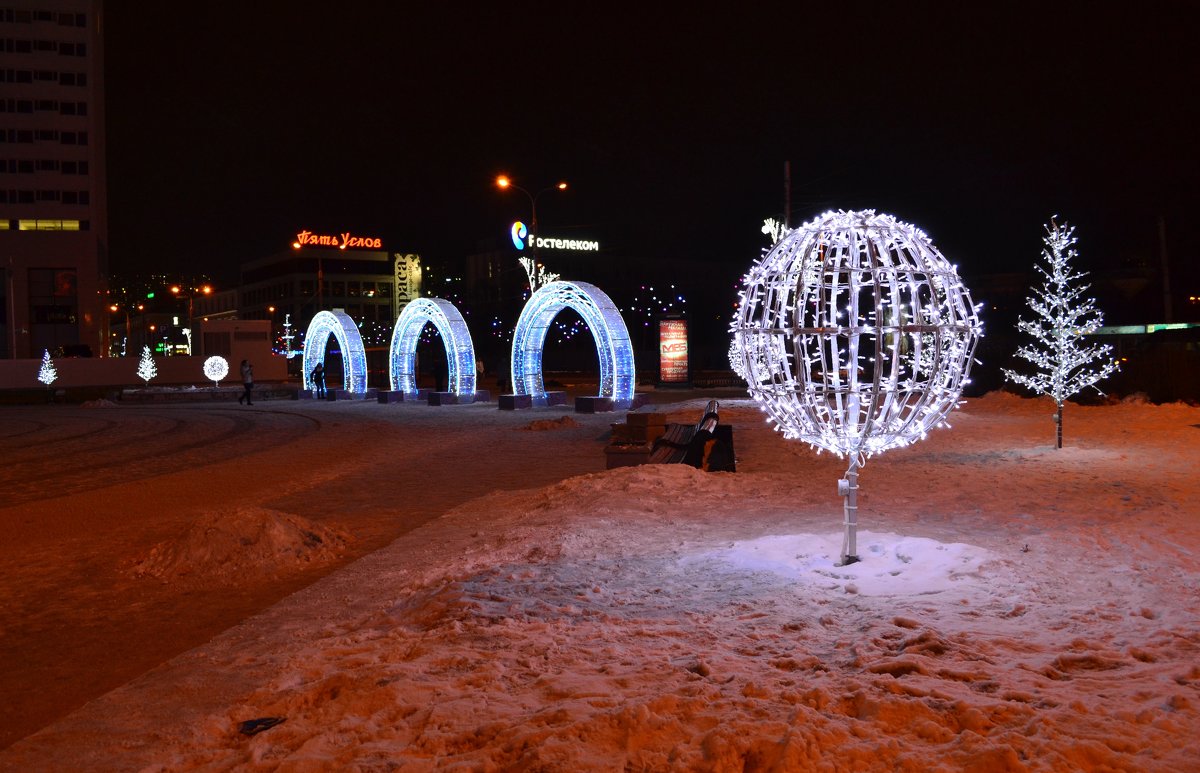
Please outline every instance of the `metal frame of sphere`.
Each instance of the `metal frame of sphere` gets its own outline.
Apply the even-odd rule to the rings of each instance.
[[[953,266],[920,229],[874,210],[828,212],[785,234],[747,273],[739,311],[731,330],[750,393],[784,437],[797,439],[849,459],[848,471],[837,487],[845,502],[842,564],[857,562],[856,545],[858,471],[871,455],[920,440],[958,405],[982,328],[977,309]]]

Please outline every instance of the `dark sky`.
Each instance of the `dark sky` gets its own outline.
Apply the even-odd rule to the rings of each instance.
[[[491,186],[500,171],[532,189],[569,179],[571,192],[541,197],[538,210],[543,232],[599,239],[614,258],[694,257],[747,267],[765,244],[761,219],[783,214],[783,161],[791,162],[793,225],[830,208],[875,208],[920,225],[965,273],[1028,269],[1040,249],[1041,226],[1054,213],[1078,225],[1083,268],[1098,270],[1138,258],[1157,264],[1157,217],[1163,214],[1180,283],[1194,277],[1198,239],[1191,217],[1197,196],[1197,39],[1187,3],[1145,2],[1114,11],[1064,3],[846,4],[772,12],[748,4],[705,15],[693,4],[574,4],[362,3],[265,2],[107,3],[106,37],[112,266],[118,272],[204,268],[218,279],[234,280],[238,262],[284,248],[299,229],[381,236],[391,251],[418,252],[435,262],[457,260],[528,212],[528,200]]]

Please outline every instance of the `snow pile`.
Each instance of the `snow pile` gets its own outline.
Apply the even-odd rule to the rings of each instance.
[[[100,398],[93,400],[85,401],[80,404],[80,407],[88,409],[102,409],[119,407],[117,403],[107,399]]]
[[[641,466],[565,476],[557,483],[507,491],[504,483],[561,467],[585,443],[597,470],[604,464],[599,432],[514,433],[526,420],[497,412],[377,412],[353,403],[288,408],[346,422],[346,449],[364,436],[389,438],[376,424],[396,421],[394,444],[369,451],[389,464],[364,471],[361,460],[330,461],[319,489],[345,519],[358,499],[371,501],[382,519],[398,519],[417,497],[443,497],[441,513],[323,580],[0,752],[0,770],[55,769],[174,771],[274,770],[819,771],[1196,771],[1200,718],[1200,475],[1200,409],[1179,405],[1069,406],[1065,449],[1054,450],[1053,403],[995,393],[969,403],[923,443],[871,459],[860,479],[858,564],[838,568],[843,504],[834,492],[846,462],[782,440],[745,401],[722,401],[721,421],[734,425],[739,473],[704,473],[685,466]],[[235,562],[254,532],[243,525],[228,538],[188,532],[200,544],[183,565]],[[249,739],[237,733],[239,722],[272,715],[287,721]],[[674,421],[694,421],[705,400],[660,407]],[[483,474],[494,476],[470,498],[449,498]],[[590,430],[605,428],[612,417],[581,415],[571,420]]]
[[[981,569],[988,560],[988,550],[960,543],[944,544],[930,539],[860,531],[857,536],[857,549],[862,561],[840,567],[843,534],[811,534],[773,535],[739,543],[698,558],[724,562],[734,569],[749,571],[768,571],[806,586],[874,596],[908,596],[938,594],[984,583],[986,575]]]
[[[330,562],[338,558],[348,539],[346,534],[298,516],[259,507],[245,507],[211,512],[197,519],[176,539],[158,544],[128,568],[128,573],[135,577],[151,577],[167,582],[186,580],[235,584],[251,579],[277,576],[305,566]]]

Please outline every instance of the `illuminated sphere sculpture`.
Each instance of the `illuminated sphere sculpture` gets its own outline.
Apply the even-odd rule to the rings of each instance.
[[[203,371],[205,376],[214,382],[214,387],[229,374],[229,366],[227,361],[223,357],[214,355],[206,359],[203,365]]]
[[[389,362],[391,389],[411,395],[417,392],[415,369],[418,340],[426,324],[432,324],[441,337],[446,352],[448,367],[448,390],[463,398],[475,398],[476,364],[473,342],[464,318],[453,304],[441,298],[418,298],[408,303],[397,320],[391,341]]]
[[[732,331],[750,393],[785,437],[795,438],[850,459],[848,473],[839,490],[846,498],[847,540],[843,547],[843,563],[856,561],[854,539],[857,473],[868,456],[920,440],[958,405],[982,328],[975,307],[956,270],[921,230],[887,215],[867,210],[830,212],[786,233],[748,273],[739,312]]]

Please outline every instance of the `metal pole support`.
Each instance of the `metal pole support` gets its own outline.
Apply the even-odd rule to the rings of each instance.
[[[857,554],[856,540],[857,518],[858,463],[856,457],[851,463],[844,478],[838,481],[838,494],[844,497],[844,536],[840,566],[856,563],[860,560]]]

